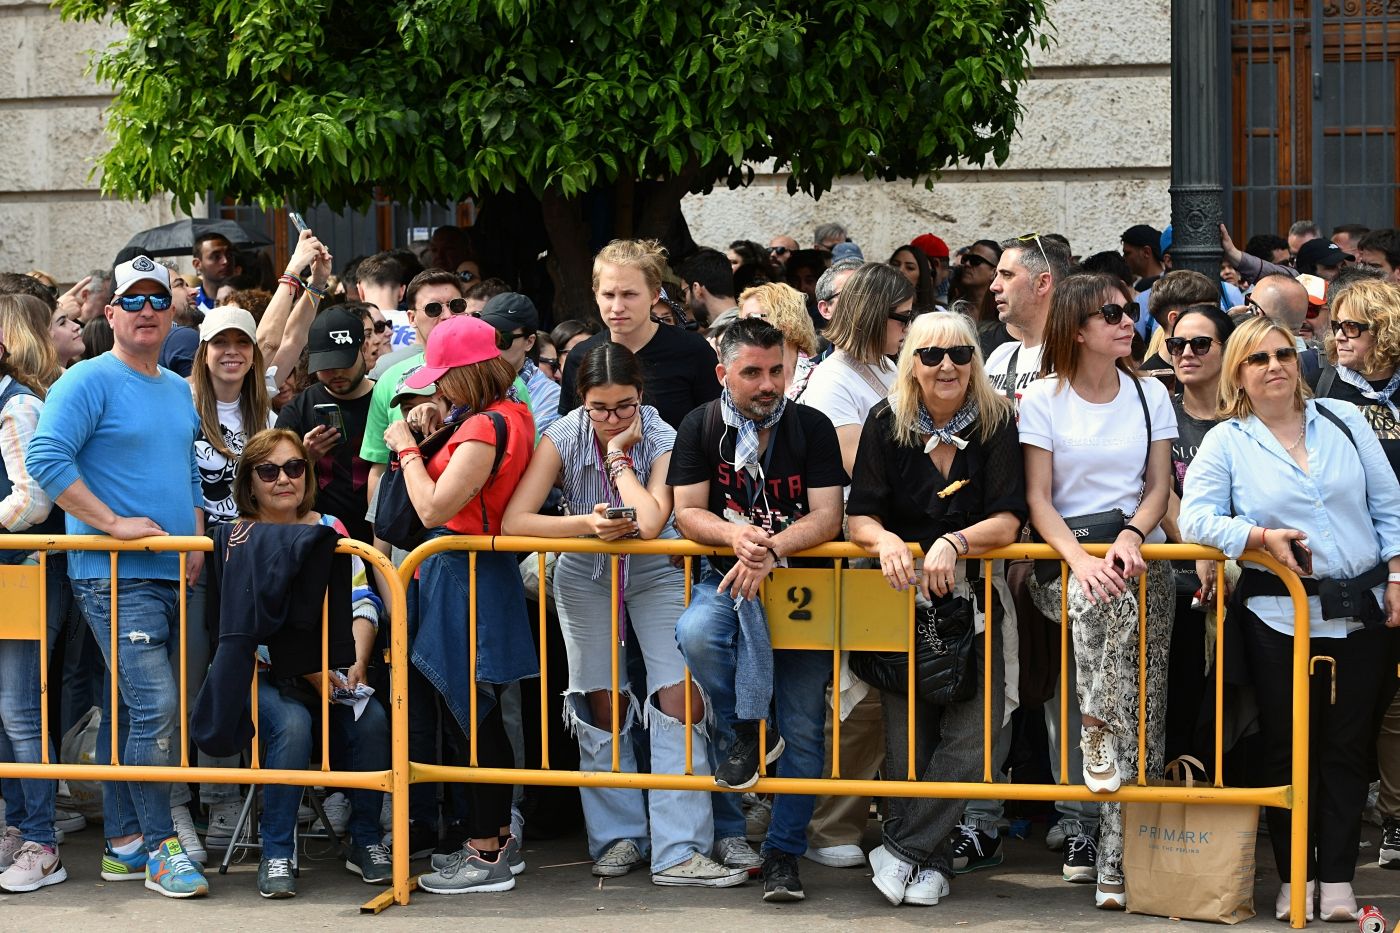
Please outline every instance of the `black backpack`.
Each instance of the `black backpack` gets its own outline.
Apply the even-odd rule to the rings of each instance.
[[[426,530],[410,498],[397,454],[391,452],[388,468],[378,484],[374,529],[377,537],[400,549],[410,550],[422,543],[426,535]],[[497,472],[504,455],[508,433],[504,417],[496,411],[487,411],[482,413],[493,422],[496,436],[495,455],[487,481],[478,497],[481,505],[483,533],[490,534],[489,522],[484,501],[485,489]],[[444,425],[418,444],[424,462],[439,451],[462,423],[461,422]]]

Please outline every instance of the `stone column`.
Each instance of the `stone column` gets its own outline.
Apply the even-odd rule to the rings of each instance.
[[[1223,118],[1220,109],[1219,13],[1214,0],[1171,0],[1171,212],[1173,228],[1172,268],[1197,270],[1214,279],[1219,275],[1220,252],[1218,226],[1223,219],[1220,153],[1220,135]]]

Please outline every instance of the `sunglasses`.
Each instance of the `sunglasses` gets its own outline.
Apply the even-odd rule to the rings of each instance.
[[[1189,346],[1193,354],[1197,357],[1205,356],[1209,352],[1212,344],[1219,342],[1213,338],[1204,335],[1190,338],[1178,337],[1165,338],[1164,344],[1169,355],[1174,357],[1182,355],[1185,349]]]
[[[893,310],[887,313],[889,319],[906,326],[910,324],[913,318],[913,313],[904,313]]]
[[[959,260],[961,265],[965,268],[975,268],[976,266],[983,265],[990,267],[995,267],[995,263],[978,254],[966,253]]]
[[[1296,361],[1299,353],[1295,347],[1283,347],[1273,351],[1256,351],[1245,356],[1243,362],[1257,368],[1262,368],[1268,366],[1271,359],[1276,359],[1282,366]]]
[[[1018,242],[1034,241],[1040,252],[1047,269],[1051,268],[1042,243],[1039,233],[1030,233],[1016,238]]]
[[[974,347],[969,345],[960,345],[946,348],[935,346],[919,348],[914,351],[923,365],[931,368],[940,366],[946,356],[954,364],[960,366],[967,365],[974,356]]]
[[[498,349],[503,351],[509,349],[515,341],[530,336],[532,332],[521,332],[510,334],[497,331],[495,337],[495,342]]]
[[[786,247],[780,246],[770,246],[768,249],[771,254],[780,256],[788,254],[790,250]]]
[[[1332,320],[1331,327],[1333,334],[1343,334],[1350,339],[1354,339],[1370,329],[1370,324],[1366,322],[1346,320]]]
[[[550,358],[541,356],[538,360],[536,366],[547,366],[557,371],[559,364],[558,358]]]
[[[173,300],[170,294],[164,295],[124,295],[117,298],[117,303],[124,311],[132,313],[140,312],[148,301],[154,311],[166,311],[172,306]]]
[[[279,474],[285,474],[289,480],[295,480],[303,476],[307,467],[307,461],[302,458],[292,458],[281,464],[266,462],[258,464],[253,468],[256,475],[265,483],[273,483],[277,481]]]
[[[466,300],[461,298],[449,300],[446,304],[439,302],[431,302],[425,305],[422,310],[428,317],[436,319],[446,310],[453,315],[459,315],[466,312],[467,304]]]
[[[392,322],[385,320],[377,320],[372,322],[373,333],[380,334],[390,331],[392,327]]]
[[[1093,313],[1101,314],[1105,322],[1110,325],[1118,325],[1126,315],[1135,324],[1140,318],[1140,307],[1136,304],[1123,305],[1107,303]]]

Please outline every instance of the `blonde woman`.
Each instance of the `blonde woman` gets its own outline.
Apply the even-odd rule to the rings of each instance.
[[[970,597],[962,557],[1013,543],[1027,515],[1022,457],[1010,402],[993,389],[986,375],[973,322],[961,314],[933,313],[915,319],[903,347],[890,399],[875,406],[862,428],[847,509],[851,540],[879,559],[881,571],[894,589],[917,586],[921,600],[955,594]],[[883,826],[883,844],[869,855],[875,884],[890,902],[932,905],[948,893],[953,871],[953,831],[962,816],[965,800],[891,797]],[[968,700],[945,706],[917,703],[914,771],[923,780],[948,782],[977,781],[983,758],[983,690],[992,689],[992,719],[1000,722],[1006,700],[1000,647],[993,658],[993,679]],[[907,697],[885,692],[886,776],[901,780],[907,773]],[[919,541],[925,554],[920,567],[912,556],[907,541]],[[980,657],[985,643],[978,637],[975,648]]]
[[[783,333],[785,338],[784,356],[785,394],[790,399],[795,399],[802,394],[816,365],[813,359],[818,351],[818,340],[802,293],[784,283],[766,283],[745,289],[739,297],[740,317],[762,317]]]
[[[1184,539],[1217,548],[1236,559],[1247,548],[1263,549],[1302,578],[1309,595],[1309,654],[1334,658],[1333,679],[1316,679],[1310,708],[1313,815],[1308,846],[1307,917],[1313,918],[1312,897],[1320,882],[1320,912],[1324,921],[1355,921],[1358,906],[1351,886],[1359,850],[1359,814],[1368,793],[1369,749],[1375,738],[1375,712],[1392,680],[1390,646],[1400,618],[1400,485],[1379,441],[1356,405],[1336,400],[1311,400],[1301,377],[1293,334],[1267,318],[1255,317],[1237,329],[1226,346],[1219,388],[1222,423],[1206,435],[1186,475],[1179,523]],[[1263,733],[1256,775],[1263,785],[1287,784],[1291,767],[1293,612],[1283,581],[1268,571],[1247,565],[1236,587],[1231,622],[1240,632]],[[1276,904],[1277,919],[1290,920],[1291,879],[1288,811],[1270,807],[1265,810],[1282,885]],[[1358,599],[1335,602],[1330,596],[1336,580],[1348,580]]]

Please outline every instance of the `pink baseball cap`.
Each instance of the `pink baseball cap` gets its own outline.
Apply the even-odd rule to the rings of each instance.
[[[937,258],[948,259],[950,254],[949,248],[945,241],[932,233],[926,233],[912,239],[911,244],[922,251],[928,258]]]
[[[422,389],[437,381],[446,371],[459,366],[469,365],[500,357],[496,341],[497,329],[480,318],[470,315],[456,315],[440,323],[430,332],[427,343],[424,365],[403,382],[406,388]]]

